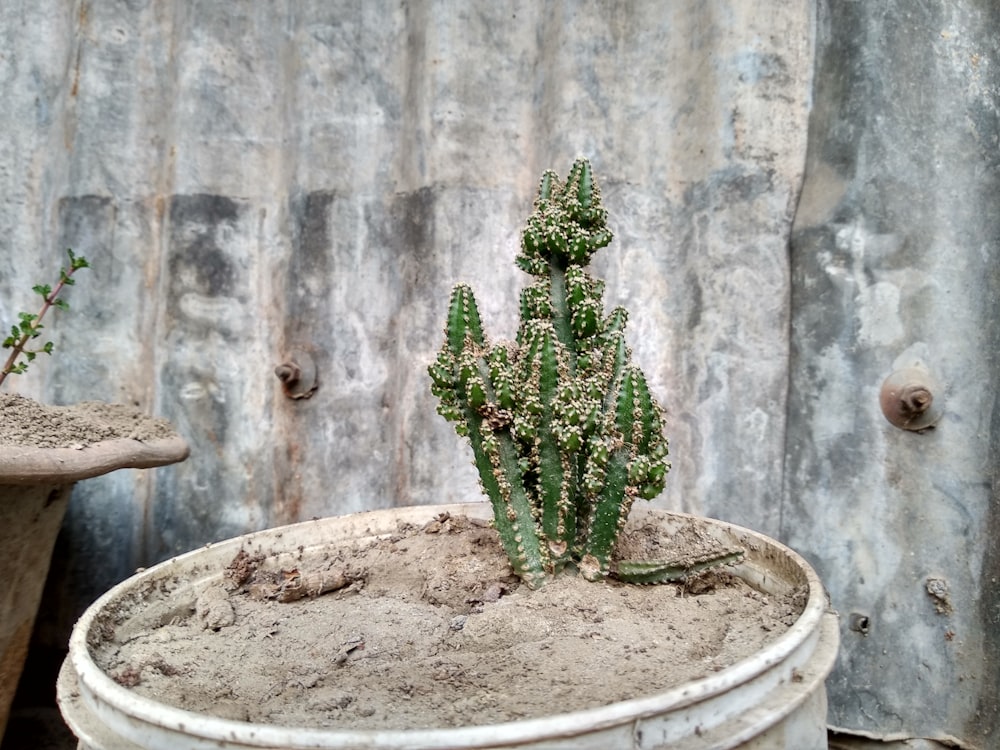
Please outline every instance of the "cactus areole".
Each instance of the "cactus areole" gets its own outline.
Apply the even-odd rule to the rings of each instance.
[[[515,573],[532,589],[571,564],[589,581],[610,576],[645,583],[673,580],[691,572],[691,567],[666,561],[612,562],[616,543],[635,498],[652,499],[662,491],[670,465],[661,408],[651,393],[642,370],[632,362],[625,336],[627,313],[621,306],[604,315],[603,283],[584,270],[595,252],[613,241],[597,183],[588,160],[578,159],[564,182],[552,170],[544,172],[515,263],[534,279],[520,294],[520,322],[515,342],[490,343],[485,335],[473,291],[466,284],[456,286],[451,296],[443,346],[429,370],[433,394],[440,399],[438,410],[471,445],[482,485],[493,506],[495,526]],[[739,554],[731,552],[698,564],[729,562]]]

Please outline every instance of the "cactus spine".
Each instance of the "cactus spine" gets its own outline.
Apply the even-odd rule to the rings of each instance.
[[[492,504],[496,528],[514,571],[533,589],[571,562],[591,581],[609,576],[649,583],[675,579],[692,571],[689,567],[666,561],[612,564],[615,545],[635,498],[651,499],[662,491],[669,468],[667,441],[663,435],[662,412],[625,342],[626,310],[619,308],[604,316],[602,283],[584,270],[594,253],[612,241],[598,185],[587,160],[576,160],[565,182],[550,170],[541,179],[533,211],[523,232],[516,264],[534,278],[520,295],[520,323],[515,343],[489,344],[471,288],[459,284],[452,293],[443,346],[429,371],[439,410],[471,444],[482,485]]]

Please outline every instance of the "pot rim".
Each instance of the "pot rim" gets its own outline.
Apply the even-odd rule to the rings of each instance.
[[[65,484],[102,475],[123,468],[143,469],[168,465],[185,460],[189,454],[189,446],[181,436],[176,435],[143,441],[126,437],[96,442],[79,448],[0,445],[0,484],[14,485]]]
[[[828,612],[827,595],[816,572],[800,554],[764,534],[731,523],[684,513],[644,508],[633,515],[647,514],[698,520],[740,539],[749,550],[785,557],[802,575],[808,590],[807,602],[796,621],[780,636],[750,656],[715,673],[655,693],[594,708],[494,724],[400,730],[326,729],[265,725],[220,718],[171,706],[132,692],[111,679],[91,658],[87,640],[100,612],[126,592],[209,549],[220,554],[240,549],[261,538],[293,535],[297,530],[335,519],[352,519],[363,527],[365,520],[383,515],[401,520],[425,520],[443,512],[491,519],[493,510],[487,501],[455,504],[412,506],[367,511],[262,530],[208,545],[160,563],[113,587],[90,606],[75,625],[70,640],[70,658],[85,700],[101,714],[100,702],[147,723],[170,730],[199,728],[197,736],[211,742],[240,743],[252,747],[333,748],[362,747],[370,748],[395,747],[447,748],[457,746],[485,748],[541,738],[573,736],[575,726],[582,732],[613,727],[698,703],[753,680],[803,649],[812,650],[820,636],[821,621]],[[745,560],[732,568],[741,578],[754,568]],[[750,585],[767,584],[760,576],[751,576]],[[289,733],[294,732],[294,744],[290,744]]]

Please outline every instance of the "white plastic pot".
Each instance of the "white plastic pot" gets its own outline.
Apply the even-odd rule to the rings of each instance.
[[[111,590],[86,611],[74,629],[58,686],[59,705],[67,722],[80,740],[80,750],[164,750],[214,748],[387,748],[414,750],[437,748],[542,748],[553,750],[751,749],[814,750],[827,747],[825,679],[834,664],[838,643],[837,616],[828,610],[825,593],[814,571],[798,554],[761,534],[723,522],[702,519],[708,532],[727,544],[741,544],[748,552],[733,572],[764,593],[778,594],[806,584],[809,592],[804,611],[790,629],[753,656],[709,676],[659,692],[589,710],[500,724],[454,728],[380,731],[292,728],[232,721],[178,709],[137,694],[115,682],[92,661],[88,643],[99,642],[102,612],[159,590],[159,581],[182,582],[170,596],[193,600],[199,591],[217,580],[238,549],[270,555],[292,554],[301,547],[314,550],[340,541],[394,533],[399,521],[421,524],[443,512],[489,518],[492,511],[487,503],[390,509],[302,523],[226,541],[174,558],[133,577]],[[650,511],[669,526],[691,517]]]

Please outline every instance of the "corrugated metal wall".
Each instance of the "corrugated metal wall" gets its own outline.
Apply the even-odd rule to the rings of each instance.
[[[186,464],[152,472],[122,472],[78,486],[60,546],[42,638],[57,642],[82,606],[133,569],[228,535],[322,515],[395,505],[479,499],[475,476],[464,447],[434,411],[423,368],[436,350],[448,292],[458,280],[473,283],[494,336],[512,335],[521,276],[512,262],[538,177],[547,166],[565,172],[577,154],[593,159],[617,239],[596,265],[608,282],[607,301],[630,308],[630,343],[667,410],[674,468],[660,506],[699,512],[750,525],[796,544],[830,583],[834,606],[872,618],[868,636],[845,630],[844,656],[832,682],[833,724],[866,730],[975,739],[996,725],[996,624],[996,464],[997,176],[997,13],[990,2],[864,4],[722,0],[701,3],[223,2],[75,2],[7,0],[0,9],[0,319],[9,321],[70,245],[93,263],[53,328],[60,353],[16,386],[58,403],[88,398],[133,402],[173,420],[193,446]],[[903,434],[880,420],[876,392],[896,357],[915,345],[949,384],[947,417],[933,435]],[[272,369],[297,348],[311,353],[321,384],[312,399],[285,399]],[[938,616],[922,586],[931,575],[951,582],[953,615]],[[919,704],[944,684],[956,687],[940,712]],[[932,657],[915,657],[911,643],[934,645]]]
[[[818,21],[817,68],[805,186],[792,234],[792,335],[782,536],[819,566],[844,622],[844,647],[830,684],[837,723],[882,734],[930,738],[949,734],[978,748],[998,747],[1000,672],[1000,514],[997,473],[1000,456],[1000,324],[1000,4],[968,2],[829,3]],[[895,366],[919,359],[941,384],[935,396],[945,407],[937,429],[921,434],[895,429],[883,417],[878,406],[879,387]]]

